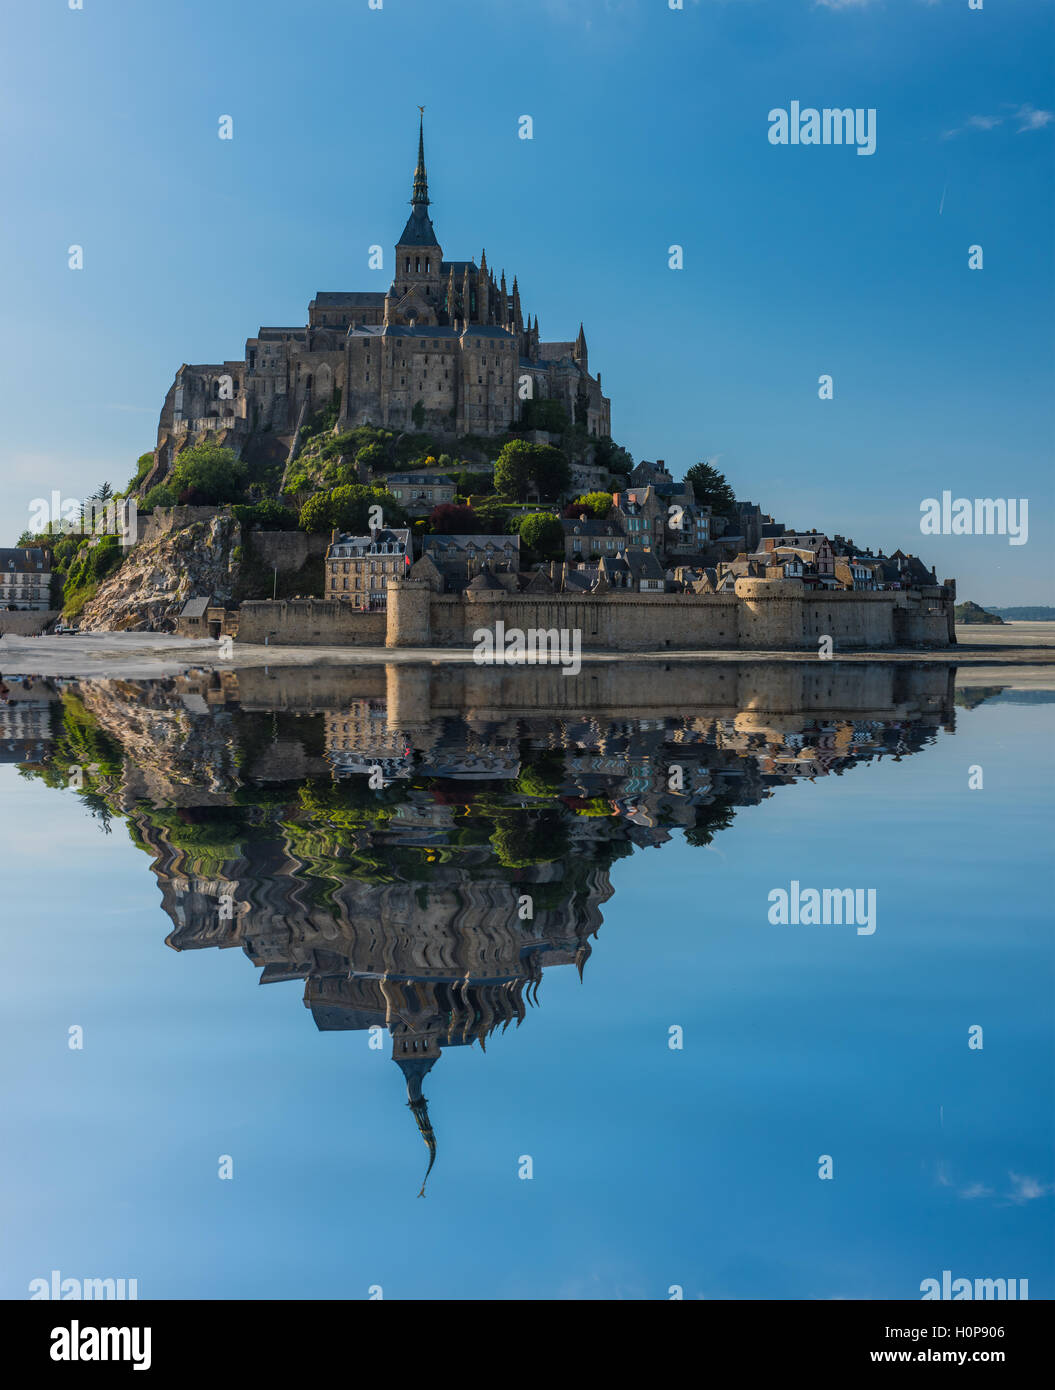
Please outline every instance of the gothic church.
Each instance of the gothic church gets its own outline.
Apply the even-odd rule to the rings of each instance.
[[[395,277],[387,292],[319,292],[309,306],[306,327],[262,327],[246,344],[245,360],[181,366],[166,398],[160,419],[155,479],[166,472],[176,451],[207,436],[241,451],[249,436],[264,430],[293,439],[314,412],[340,398],[339,429],[371,425],[397,430],[424,430],[439,434],[499,435],[522,418],[526,399],[556,399],[591,435],[610,435],[610,401],[602,395],[600,374],[591,377],[583,328],[574,341],[542,342],[537,317],[524,316],[517,279],[508,290],[504,270],[497,280],[483,252],[479,261],[445,260],[430,217],[422,116],[410,216],[395,249]]]

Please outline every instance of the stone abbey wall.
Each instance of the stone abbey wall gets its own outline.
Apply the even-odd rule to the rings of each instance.
[[[564,629],[581,632],[582,650],[629,652],[750,650],[817,651],[821,637],[832,637],[835,650],[867,650],[900,646],[945,647],[953,643],[954,584],[918,590],[873,592],[807,591],[798,580],[738,580],[733,595],[677,595],[614,593],[601,596],[531,595],[486,591],[437,596],[423,580],[400,579],[389,582],[387,612],[361,612],[338,600],[249,601],[241,607],[239,640],[287,645],[386,646],[391,648],[472,647],[477,629],[493,629],[499,620],[509,629]]]

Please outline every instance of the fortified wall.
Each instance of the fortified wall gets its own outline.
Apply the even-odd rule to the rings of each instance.
[[[904,647],[939,648],[954,645],[955,582],[905,591],[808,591],[799,579],[739,579],[734,594],[688,595],[613,593],[597,595],[535,595],[483,590],[454,595],[437,594],[422,580],[390,579],[386,612],[362,612],[339,600],[252,601],[241,605],[239,640],[280,645],[327,645],[402,648],[472,647],[479,628],[493,631],[500,620],[507,629],[564,629],[581,633],[582,650],[625,652],[740,650],[817,651],[821,637],[830,636],[836,650]]]

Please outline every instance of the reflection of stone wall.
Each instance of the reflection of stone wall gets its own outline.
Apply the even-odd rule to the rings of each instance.
[[[346,605],[316,603],[308,609],[291,604],[243,604],[239,639],[289,645],[386,645],[390,647],[472,647],[476,630],[503,622],[506,628],[579,631],[583,650],[612,651],[817,650],[820,637],[831,636],[836,650],[881,648],[904,645],[950,646],[955,588],[940,586],[908,591],[807,591],[799,580],[737,580],[735,595],[678,595],[619,593],[580,596],[515,594],[483,590],[458,596],[436,595],[420,580],[389,580],[387,614],[362,614]]]
[[[890,718],[932,713],[940,724],[952,722],[955,667],[875,662],[846,663],[814,661],[770,663],[744,661],[647,663],[628,660],[601,667],[584,666],[578,677],[566,677],[555,667],[489,667],[466,663],[418,664],[391,663],[386,666],[312,668],[310,683],[300,668],[244,669],[237,672],[237,697],[244,709],[340,709],[356,698],[387,699],[389,723],[403,729],[436,717],[499,718],[512,713],[585,711],[728,715],[765,713]]]

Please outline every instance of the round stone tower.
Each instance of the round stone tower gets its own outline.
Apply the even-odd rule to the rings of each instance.
[[[386,647],[428,647],[431,641],[430,607],[432,591],[427,581],[394,578],[389,580],[387,588],[387,612]]]
[[[735,581],[734,593],[741,602],[738,614],[739,646],[744,650],[800,649],[804,645],[803,624],[804,584],[798,579],[774,579],[740,578]]]

